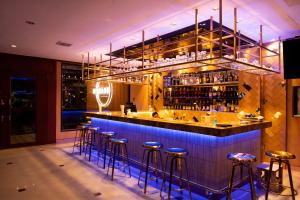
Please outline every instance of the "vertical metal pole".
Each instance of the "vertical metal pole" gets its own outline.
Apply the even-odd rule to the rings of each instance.
[[[155,52],[157,52],[155,56],[156,56],[156,60],[158,60],[159,54],[159,50],[157,48],[157,51]],[[157,35],[157,43],[159,43],[160,37],[161,36]],[[156,45],[159,46],[159,44]]]
[[[237,42],[236,38],[237,34],[237,8],[234,8],[234,53],[233,51],[234,56],[234,60],[238,59],[237,58],[237,55],[236,50],[237,52],[237,47],[236,42]]]
[[[278,51],[279,55],[277,56],[279,57],[278,60],[279,64],[278,62],[279,68],[279,72],[281,72],[281,38],[279,35],[278,42]]]
[[[126,48],[124,45],[123,52],[123,70],[122,68],[123,72],[125,72],[126,58]],[[125,74],[124,77],[126,78]]]
[[[239,51],[240,53],[241,47],[241,39],[240,38],[241,34],[239,29],[238,33],[238,37],[239,35],[238,40],[238,47],[237,48],[238,50],[237,55]],[[237,57],[238,59],[238,54]]]
[[[198,9],[195,9],[195,61],[197,61],[198,57]]]
[[[260,51],[260,59],[259,61],[261,68],[263,64],[263,60],[262,47],[263,43],[262,38],[262,25],[260,25],[260,43],[259,41],[260,49],[259,47]]]
[[[213,41],[212,43],[213,39],[213,16],[211,16],[210,19],[210,58],[214,57],[213,56]]]
[[[88,68],[88,75],[87,73],[88,80],[89,78],[89,51],[88,54],[88,64],[87,62]]]
[[[109,73],[111,76],[112,72],[112,43],[110,43],[110,60],[109,64],[110,62],[109,67]]]
[[[93,68],[94,74],[93,76],[95,79],[96,75],[96,56],[94,56],[94,70]]]
[[[219,29],[220,33],[219,31],[220,36],[219,41],[219,56],[221,59],[222,55],[222,42],[223,44],[222,37],[222,0],[219,0],[219,27],[220,31]]]
[[[143,29],[142,34],[142,68],[144,71],[144,49],[145,51],[144,41],[145,37],[144,39],[145,33]]]
[[[101,67],[102,61],[102,54],[100,54],[100,58],[99,67],[99,76],[101,76],[102,70],[101,72],[102,65]]]
[[[263,117],[264,113],[264,106],[265,102],[264,98],[265,100],[264,95],[264,77],[263,75],[259,75],[260,77],[260,115],[262,115]]]
[[[82,54],[82,75],[81,79],[83,82],[84,78],[84,67],[85,69],[84,62],[84,54]]]

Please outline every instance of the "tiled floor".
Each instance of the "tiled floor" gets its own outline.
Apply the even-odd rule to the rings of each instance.
[[[107,199],[111,200],[116,199],[120,200],[143,199],[161,199],[159,195],[159,188],[160,184],[156,184],[152,180],[152,186],[149,187],[149,193],[144,195],[141,188],[137,185],[137,179],[138,169],[132,169],[133,173],[133,178],[125,177],[123,172],[116,170],[116,177],[114,182],[111,182],[105,171],[101,167],[97,167],[95,158],[89,163],[84,157],[77,154],[72,154],[71,142],[63,144],[58,144],[30,147],[2,150],[0,152],[0,199],[6,200],[19,199],[25,200],[29,199],[31,200],[40,199],[44,200],[51,199],[65,200],[72,199]],[[300,191],[300,170],[293,170],[294,183],[298,191]],[[250,199],[250,195],[240,191],[236,191],[233,195],[233,199]],[[173,199],[189,199],[186,192],[182,197],[178,192],[173,192]],[[280,200],[289,198],[282,196],[276,196],[271,194],[269,199]],[[264,199],[262,191],[258,189],[259,199]],[[193,199],[206,199],[206,198],[193,194]],[[300,195],[295,199],[300,199]],[[166,197],[165,192],[162,196]]]

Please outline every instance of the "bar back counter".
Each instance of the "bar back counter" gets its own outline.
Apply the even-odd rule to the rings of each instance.
[[[91,117],[92,125],[99,127],[104,131],[112,131],[116,132],[118,138],[128,138],[128,151],[130,159],[137,163],[141,163],[142,154],[143,150],[142,145],[144,141],[157,141],[162,143],[164,148],[175,147],[185,148],[189,151],[188,160],[188,165],[191,181],[193,184],[216,193],[220,192],[227,187],[231,167],[231,163],[226,159],[227,154],[232,152],[249,153],[256,156],[258,162],[260,161],[261,145],[261,130],[272,126],[272,123],[268,121],[258,122],[252,122],[248,124],[242,125],[238,123],[232,125],[232,127],[217,127],[197,122],[191,122],[187,121],[158,119],[148,117],[132,116],[130,117],[121,115],[120,112],[103,112],[99,113],[93,112],[88,112],[84,115]]]

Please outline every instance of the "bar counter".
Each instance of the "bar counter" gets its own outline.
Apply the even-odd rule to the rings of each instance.
[[[214,136],[223,137],[241,133],[254,130],[267,128],[272,126],[272,122],[268,121],[258,122],[252,122],[248,124],[241,124],[236,122],[232,123],[232,127],[217,127],[210,125],[206,125],[203,123],[188,121],[178,120],[164,119],[148,117],[144,115],[140,116],[139,115],[135,116],[133,113],[130,117],[123,115],[119,112],[101,112],[103,113],[95,112],[87,112],[86,115],[90,117],[100,118],[104,119],[117,121],[136,124],[149,126],[169,129],[197,133]]]
[[[261,130],[272,126],[272,122],[267,121],[263,122],[255,122],[245,125],[241,125],[237,122],[231,127],[224,128],[211,126],[200,123],[186,121],[163,119],[157,119],[144,116],[133,116],[129,117],[123,116],[118,112],[104,112],[100,113],[92,112],[88,112],[84,115],[91,117],[92,125],[100,128],[105,131],[113,131],[117,133],[117,138],[128,138],[128,151],[130,159],[137,163],[141,162],[142,154],[143,150],[142,145],[144,141],[157,141],[162,143],[164,148],[175,147],[185,148],[189,151],[188,160],[188,166],[191,180],[193,184],[203,189],[209,190],[215,193],[220,193],[227,187],[229,175],[231,168],[231,162],[226,159],[227,154],[233,152],[249,153],[257,156],[257,162],[260,162],[261,144]],[[240,173],[237,169],[237,174]]]

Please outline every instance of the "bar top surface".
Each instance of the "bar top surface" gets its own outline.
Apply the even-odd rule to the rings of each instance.
[[[203,123],[188,121],[176,120],[164,119],[160,119],[147,117],[143,117],[129,116],[131,117],[121,115],[120,112],[86,112],[85,115],[91,117],[104,119],[118,121],[127,123],[143,125],[156,127],[190,132],[208,135],[222,137],[233,135],[254,130],[262,129],[267,128],[272,126],[272,121],[252,122],[248,124],[241,124],[237,122],[232,123],[232,127],[217,127],[210,125],[206,125]]]

